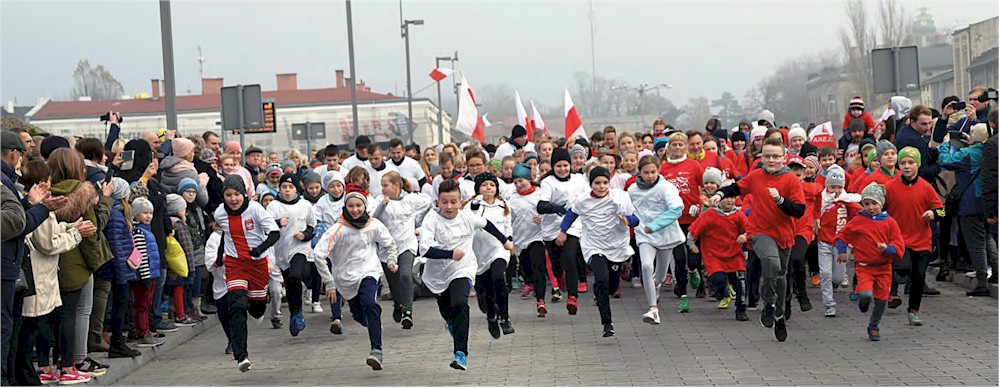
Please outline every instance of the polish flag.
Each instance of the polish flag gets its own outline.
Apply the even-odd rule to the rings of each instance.
[[[587,136],[583,126],[582,121],[567,89],[565,89],[565,135],[567,139],[569,139],[574,136],[586,139]]]
[[[518,124],[522,125],[526,129],[527,133],[528,141],[533,141],[533,134],[534,130],[531,121],[528,117],[519,95],[519,92],[515,91],[515,100],[518,120]]]
[[[486,114],[482,115],[481,120],[483,123],[484,129],[485,127],[489,127],[492,125],[491,122],[489,122],[487,118],[488,114],[487,112]]]
[[[534,129],[543,129],[548,136],[549,132],[533,100],[530,101],[532,109],[532,115],[531,124]]]
[[[446,68],[436,68],[431,71],[429,75],[435,82],[439,82],[443,80],[453,74],[454,70]]]
[[[481,142],[485,142],[484,125],[483,118],[479,116],[478,111],[473,93],[463,73],[459,98],[459,112],[454,127],[463,133]]]

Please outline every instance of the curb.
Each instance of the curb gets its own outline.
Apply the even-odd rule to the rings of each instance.
[[[176,348],[202,333],[219,325],[217,315],[209,315],[209,319],[200,324],[190,327],[180,327],[177,332],[166,334],[163,345],[151,348],[135,348],[143,353],[139,356],[131,359],[125,358],[107,359],[107,352],[90,354],[94,359],[111,366],[105,375],[92,378],[90,382],[84,385],[99,386],[109,386],[136,371],[144,365],[156,359],[159,355],[164,354]]]
[[[951,275],[951,283],[955,284],[968,290],[972,290],[976,284],[976,278],[967,276],[965,273],[955,273]],[[994,299],[998,299],[998,284],[989,284],[988,287],[990,291],[990,297]],[[928,268],[928,278],[935,276],[940,272],[940,268],[936,267]]]

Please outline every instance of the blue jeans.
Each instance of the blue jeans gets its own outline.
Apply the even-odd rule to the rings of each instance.
[[[153,302],[150,311],[151,317],[149,322],[151,331],[155,331],[155,328],[159,325],[162,320],[163,311],[162,310],[162,300],[163,290],[166,279],[166,268],[160,268],[161,276],[155,280],[155,283],[153,291]]]

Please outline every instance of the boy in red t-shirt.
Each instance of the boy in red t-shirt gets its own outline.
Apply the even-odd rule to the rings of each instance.
[[[907,318],[910,325],[919,326],[923,323],[918,316],[921,300],[926,286],[925,277],[932,247],[930,220],[945,216],[943,206],[936,192],[926,180],[920,179],[918,172],[921,161],[920,151],[912,147],[904,147],[899,153],[899,177],[886,183],[887,203],[886,211],[898,221],[906,246],[903,260],[909,260],[910,265],[908,269],[900,271],[904,276],[908,273],[912,282],[909,295]],[[897,288],[895,281],[892,288]]]
[[[773,327],[775,336],[778,341],[785,341],[787,337],[784,315],[784,304],[788,263],[791,248],[794,243],[795,233],[793,219],[802,217],[805,212],[805,200],[801,184],[796,176],[784,165],[787,155],[784,143],[778,138],[765,139],[762,149],[763,168],[752,171],[735,184],[721,188],[709,201],[713,207],[720,199],[751,193],[755,199],[748,221],[747,231],[753,250],[760,259],[763,273],[762,296],[765,303],[760,320],[765,327]]]
[[[885,187],[873,182],[862,191],[862,204],[865,208],[858,216],[851,219],[837,235],[838,262],[847,263],[847,248],[852,249],[856,264],[855,269],[857,284],[855,291],[859,296],[859,308],[861,312],[867,312],[874,298],[874,307],[869,322],[867,333],[871,342],[880,340],[878,325],[887,305],[892,279],[892,262],[903,257],[905,244],[897,222],[882,210],[885,200]]]
[[[835,248],[835,239],[837,234],[862,208],[859,203],[861,199],[860,195],[845,192],[844,185],[846,180],[844,170],[839,166],[834,165],[828,168],[825,182],[826,188],[822,194],[820,210],[820,223],[817,237],[818,243],[818,266],[820,273],[820,285],[826,317],[835,317],[837,313],[833,292],[835,287],[845,281],[846,269],[846,263],[842,263],[837,260],[837,252]]]
[[[746,271],[742,246],[747,240],[746,230],[747,218],[739,208],[735,207],[736,197],[729,197],[720,201],[718,205],[703,212],[690,227],[687,236],[687,244],[692,251],[701,253],[706,271],[709,275],[708,281],[713,288],[713,293],[719,302],[718,309],[726,309],[735,299],[736,305],[736,320],[741,321],[749,321],[746,311]]]

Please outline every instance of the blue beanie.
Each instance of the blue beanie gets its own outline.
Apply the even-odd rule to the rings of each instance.
[[[668,144],[668,139],[665,137],[658,137],[654,139],[654,152],[664,147]]]
[[[531,168],[526,164],[522,163],[515,166],[512,172],[512,177],[516,179],[517,178],[521,178],[531,180]]]
[[[188,190],[194,190],[196,193],[199,189],[199,186],[197,182],[190,178],[183,178],[180,182],[177,189],[177,194],[182,194]]]

